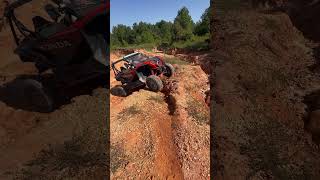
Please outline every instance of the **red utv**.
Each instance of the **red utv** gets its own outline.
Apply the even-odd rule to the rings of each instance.
[[[170,64],[165,62],[160,56],[150,57],[141,53],[136,52],[128,55],[112,63],[111,66],[114,72],[116,80],[121,82],[123,86],[117,86],[113,88],[111,92],[115,95],[122,96],[127,96],[130,91],[136,88],[147,86],[148,89],[155,92],[161,91],[163,88],[163,83],[161,79],[162,76],[171,77],[174,73],[174,67]],[[121,66],[117,68],[117,64],[121,64]]]
[[[12,3],[7,2],[4,14],[11,28],[12,34],[17,46],[14,52],[18,55],[23,62],[33,62],[39,73],[39,79],[25,79],[21,82],[19,87],[15,88],[17,92],[15,96],[19,96],[23,98],[29,97],[26,101],[30,101],[30,106],[34,106],[36,111],[47,112],[54,110],[55,104],[54,99],[52,94],[59,92],[64,92],[70,87],[77,86],[84,82],[101,80],[103,86],[108,84],[108,66],[107,62],[109,35],[109,1],[87,1],[79,6],[73,6],[69,4],[65,4],[62,0],[54,0],[43,7],[51,19],[46,19],[40,16],[32,16],[33,30],[27,28],[22,22],[18,20],[15,14],[15,10],[19,7],[31,1],[32,0],[17,0]],[[50,89],[45,88],[41,80],[42,76],[40,76],[48,70],[52,70],[54,78],[54,88]]]

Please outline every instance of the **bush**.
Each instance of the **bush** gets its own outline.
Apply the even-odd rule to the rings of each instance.
[[[188,41],[181,41],[173,43],[172,47],[181,49],[185,49],[189,50],[198,51],[205,50],[209,49],[209,43],[208,38],[209,40],[209,34],[207,34],[203,36],[194,36]]]

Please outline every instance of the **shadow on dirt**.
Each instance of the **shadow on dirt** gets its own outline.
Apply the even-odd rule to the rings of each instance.
[[[171,94],[177,92],[178,86],[178,81],[172,79],[170,80],[165,81],[165,85],[162,91],[162,92],[164,95],[164,99],[168,106],[169,114],[170,115],[172,116],[175,115],[177,108],[177,101],[175,97]]]
[[[308,67],[309,70],[314,73],[320,73],[320,46],[316,46],[318,47],[313,48],[313,55],[315,59],[316,62],[314,62],[316,63]]]
[[[165,94],[165,102],[167,103],[169,112],[169,116],[170,114],[171,116],[175,114],[177,108],[176,101],[175,97],[173,95],[169,94]]]
[[[115,86],[110,89],[110,93],[115,96],[121,97],[125,97],[129,96],[134,92],[136,92],[142,89],[147,90],[149,89],[144,85],[146,84],[137,84],[135,85],[131,85],[131,87],[130,87],[123,85],[117,85]]]
[[[77,86],[65,88],[63,85],[59,88],[52,74],[48,74],[40,77],[36,75],[21,75],[15,78],[15,79],[0,86],[0,100],[6,104],[16,109],[20,109],[30,111],[39,112],[43,112],[47,113],[55,110],[64,105],[71,103],[71,98],[82,95],[91,95],[93,90],[98,87],[110,88],[106,84],[105,78],[98,78],[89,82],[78,84]],[[40,103],[44,104],[46,100],[35,98],[31,95],[34,95],[36,90],[30,88],[26,91],[26,81],[34,83],[34,81],[38,85],[43,89],[43,94],[50,99],[51,105],[50,109],[39,106]],[[33,105],[36,103],[37,105]]]
[[[168,105],[169,115],[175,115],[176,109],[177,109],[176,100],[174,96],[170,93],[173,93],[177,91],[178,82],[175,80],[167,80],[165,81],[164,82],[164,86],[161,92],[164,96],[164,100],[167,104]],[[126,97],[130,96],[133,92],[136,92],[142,89],[153,92],[146,87],[145,84],[134,85],[129,87],[128,87],[124,85],[117,85],[113,87],[110,89],[110,93],[115,96],[122,97]]]
[[[137,92],[142,89],[153,92],[154,91],[149,90],[146,86],[142,86],[131,89],[130,90],[124,86],[118,85],[116,85],[110,89],[110,93],[115,96],[122,97],[126,97],[130,96],[133,92]],[[166,85],[162,91],[161,91],[164,95],[164,100],[167,104],[168,105],[169,115],[174,115],[176,111],[177,107],[176,106],[176,100],[174,96],[172,95],[171,94],[172,90],[171,86]]]
[[[307,105],[306,112],[306,114],[304,118],[304,122],[305,130],[311,134],[312,136],[313,141],[318,144],[320,144],[320,128],[318,118],[319,118],[320,106],[320,90],[315,90],[317,91],[314,91],[304,97],[303,103]]]

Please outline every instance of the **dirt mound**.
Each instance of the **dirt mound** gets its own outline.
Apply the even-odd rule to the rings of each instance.
[[[107,107],[107,103],[105,99],[109,93],[104,89],[96,89],[92,96],[86,95],[77,97],[73,99],[73,103],[65,106],[55,112],[47,114],[33,113],[20,110],[16,110],[2,105],[1,112],[1,137],[1,142],[0,173],[2,178],[11,178],[16,176],[20,178],[29,178],[33,179],[37,178],[44,179],[53,177],[60,179],[67,177],[73,178],[82,177],[101,177],[106,176],[107,159],[106,152],[107,127],[105,117],[107,117],[106,111]]]
[[[281,13],[264,14],[253,11],[231,11],[221,15],[213,20],[215,25],[213,35],[214,60],[212,72],[211,87],[213,95],[211,109],[214,117],[213,126],[213,166],[216,170],[214,175],[218,179],[300,179],[306,178],[311,179],[319,177],[320,157],[317,145],[311,140],[311,136],[304,128],[305,106],[303,102],[303,96],[319,86],[319,77],[309,71],[308,67],[315,63],[309,43],[303,36],[292,24],[289,17],[285,14]]]
[[[126,178],[185,179],[209,179],[209,146],[210,142],[209,135],[209,108],[206,104],[205,99],[205,92],[209,89],[207,76],[199,66],[183,65],[174,64],[177,72],[173,78],[165,82],[166,86],[164,93],[157,93],[142,89],[126,97],[111,96],[110,106],[111,116],[110,122],[111,138],[111,178]],[[143,52],[150,55],[158,55],[162,56],[164,54],[147,52]],[[120,82],[111,81],[111,88]]]

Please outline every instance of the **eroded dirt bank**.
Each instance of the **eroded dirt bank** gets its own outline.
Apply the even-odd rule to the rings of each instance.
[[[176,69],[176,73],[174,77],[166,81],[167,84],[171,84],[170,89],[161,93],[151,92],[145,89],[137,91],[127,97],[119,97],[111,95],[111,118],[110,122],[111,138],[111,163],[112,179],[134,178],[153,179],[210,179],[209,170],[209,146],[210,142],[209,135],[209,108],[205,101],[206,94],[205,92],[209,89],[208,78],[199,65],[192,65],[188,63],[182,64],[173,64]],[[111,61],[120,58],[122,54],[114,53],[111,56]],[[119,83],[111,78],[111,88]],[[147,54],[164,56],[160,53],[153,53],[142,51]],[[165,55],[165,59],[174,56]]]
[[[315,90],[319,89],[319,75],[312,72],[308,68],[316,63],[312,48],[314,44],[304,38],[303,34],[295,28],[287,14],[276,12],[266,13],[249,10],[242,10],[221,13],[213,18],[213,37],[212,41],[214,58],[212,65],[213,69],[211,82],[212,98],[211,110],[213,118],[212,154],[215,179],[317,179],[320,175],[319,146],[312,139],[312,134],[305,129],[305,117],[307,113],[307,107],[304,103],[304,96]]]

